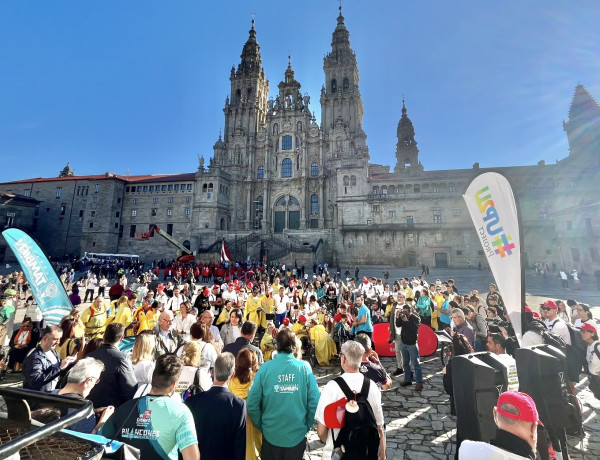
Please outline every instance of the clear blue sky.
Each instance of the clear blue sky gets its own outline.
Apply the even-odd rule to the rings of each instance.
[[[208,160],[224,123],[223,106],[229,91],[229,71],[236,66],[254,13],[263,62],[273,95],[291,56],[297,79],[312,97],[311,107],[320,122],[319,94],[324,80],[323,57],[328,52],[338,12],[338,1],[233,0],[216,2],[194,0],[0,1],[0,181],[42,176],[55,177],[68,160],[78,175],[109,172],[137,174],[195,172],[201,153]],[[396,130],[404,94],[425,169],[470,168],[476,160],[484,167],[552,162],[569,154],[563,127],[576,84],[583,83],[598,101],[600,97],[600,6],[599,0],[549,1],[430,0],[425,2],[345,0],[342,7],[352,46],[357,55],[365,114],[364,123],[372,163],[395,165]]]

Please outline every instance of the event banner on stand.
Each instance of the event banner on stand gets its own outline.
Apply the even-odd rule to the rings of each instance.
[[[69,315],[72,309],[72,305],[62,284],[42,249],[30,236],[21,230],[15,228],[11,228],[1,232],[7,243],[15,255],[28,281],[34,297],[39,306],[44,318],[49,325],[58,325],[64,316]]]
[[[519,342],[522,335],[522,312],[524,308],[524,288],[522,262],[522,247],[518,206],[511,185],[505,176],[497,172],[485,172],[475,177],[468,186],[463,196],[487,261],[503,300]]]

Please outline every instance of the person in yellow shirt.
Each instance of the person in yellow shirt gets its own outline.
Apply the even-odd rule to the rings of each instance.
[[[229,384],[229,391],[236,396],[243,399],[247,399],[248,393],[252,384],[255,375],[259,367],[258,360],[255,353],[248,348],[244,348],[237,353],[235,373]],[[246,449],[245,460],[259,460],[262,443],[262,433],[254,424],[248,415],[246,418]]]
[[[85,335],[88,339],[99,338],[103,338],[106,326],[108,321],[107,318],[107,307],[102,297],[98,296],[94,300],[92,304],[82,313],[81,320],[85,327]]]
[[[258,297],[260,290],[260,286],[254,285],[252,291],[248,298],[246,302],[245,309],[245,319],[248,321],[252,321],[260,327],[266,328],[266,319],[264,311],[261,305],[260,298]]]
[[[292,326],[292,330],[299,339],[303,337],[308,337],[308,329],[306,325],[306,321],[307,321],[306,317],[304,315],[300,315],[298,321],[293,324]]]
[[[260,348],[263,353],[264,361],[268,361],[272,358],[272,354],[276,347],[276,342],[277,330],[273,322],[268,322],[267,326],[267,330],[263,336],[260,343]]]
[[[227,300],[225,305],[218,317],[216,322],[216,326],[218,326],[226,323],[229,322],[230,317],[230,313],[233,308],[233,300],[229,299],[230,300]]]
[[[81,319],[82,311],[76,308],[71,311],[70,315],[74,321],[74,337],[81,339],[85,336],[85,326]]]
[[[265,313],[265,322],[274,321],[275,317],[275,301],[273,297],[273,289],[269,287],[260,299],[260,303]]]
[[[133,324],[133,312],[135,309],[135,304],[137,300],[137,295],[133,293],[126,297],[124,295],[117,303],[118,310],[117,310],[113,320],[110,322],[121,323],[125,328],[125,337],[133,337],[135,334]]]
[[[329,361],[337,355],[337,349],[334,340],[327,332],[322,324],[318,324],[316,320],[311,319],[310,336],[311,341],[314,345],[316,358],[320,365],[329,365]]]
[[[400,291],[404,293],[406,299],[414,299],[414,293],[412,289],[409,284],[407,279],[403,278],[401,281],[401,286]]]

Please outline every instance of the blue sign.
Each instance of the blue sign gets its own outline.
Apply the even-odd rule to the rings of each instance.
[[[63,317],[69,315],[73,307],[62,284],[44,253],[34,240],[22,230],[11,228],[1,232],[17,258],[28,281],[34,297],[48,325],[58,325]]]

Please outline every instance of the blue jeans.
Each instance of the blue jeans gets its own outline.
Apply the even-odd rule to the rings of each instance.
[[[412,345],[408,345],[403,343],[401,346],[404,368],[404,376],[406,382],[412,382],[412,373],[410,365],[412,363],[414,370],[416,378],[416,384],[423,384],[422,371],[419,358],[419,352],[417,344]]]
[[[285,312],[281,314],[276,314],[275,324],[278,328],[282,323],[287,314],[287,312]]]

